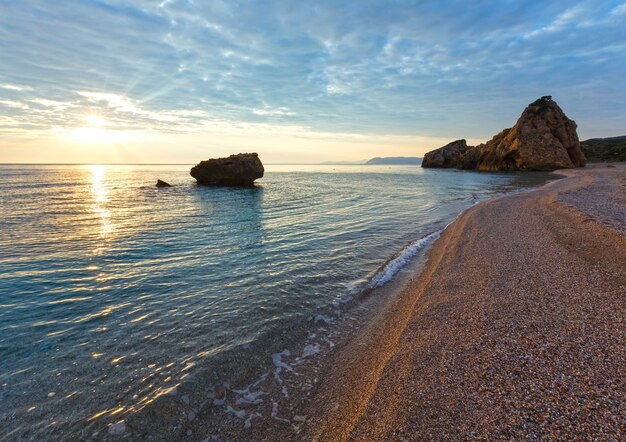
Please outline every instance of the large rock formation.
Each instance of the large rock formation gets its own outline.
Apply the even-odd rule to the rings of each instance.
[[[455,168],[462,164],[464,154],[466,153],[469,147],[464,139],[462,139],[450,143],[442,147],[426,153],[422,161],[422,167],[445,168]]]
[[[226,158],[219,158],[202,161],[191,169],[190,174],[196,179],[199,184],[237,186],[252,186],[255,179],[263,177],[264,173],[264,168],[259,158],[257,153],[243,153],[230,156]]]
[[[548,95],[530,104],[524,111],[513,128],[503,130],[486,143],[475,146],[467,146],[464,139],[456,141],[426,154],[421,167],[446,167],[464,169],[474,169],[486,171],[517,170],[551,170],[584,166],[586,162],[576,131],[577,124],[568,118],[557,104]]]

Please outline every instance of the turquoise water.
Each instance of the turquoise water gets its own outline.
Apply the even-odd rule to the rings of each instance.
[[[270,166],[256,188],[222,188],[197,186],[188,174],[189,166],[44,166],[0,165],[0,439],[57,435],[137,410],[202,369],[216,380],[250,376],[278,349],[283,347],[314,323],[316,319],[333,320],[364,289],[385,283],[423,245],[419,240],[441,229],[463,210],[479,200],[546,181],[547,174],[490,174],[396,166]],[[175,187],[159,189],[154,187],[157,177],[170,182]]]

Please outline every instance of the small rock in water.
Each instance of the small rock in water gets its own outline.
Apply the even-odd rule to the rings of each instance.
[[[188,435],[186,436],[191,436],[193,433],[191,429],[189,429],[186,434]]]
[[[158,178],[156,185],[156,187],[170,187],[172,186],[168,183],[159,179]]]
[[[196,413],[192,411],[190,411],[187,416],[187,417],[189,421],[193,421],[195,419],[196,415]]]
[[[224,398],[226,394],[226,389],[222,387],[218,387],[215,391],[215,398],[218,399],[224,399]]]
[[[119,436],[124,434],[125,432],[125,424],[124,422],[120,422],[118,423],[109,425],[108,430],[109,434],[113,435],[114,436]]]
[[[56,394],[56,392],[50,392],[46,395],[50,398],[54,397]]]
[[[190,402],[189,396],[187,395],[183,395],[181,398],[182,402],[186,403],[184,404],[189,404]]]

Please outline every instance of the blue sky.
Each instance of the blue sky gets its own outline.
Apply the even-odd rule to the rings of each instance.
[[[541,95],[552,95],[570,117],[578,122],[580,138],[626,134],[626,1],[210,1],[178,0],[0,1],[0,161],[183,162],[239,151],[257,151],[272,162],[351,160],[388,155],[417,155],[459,137],[480,143],[514,122],[526,105]]]

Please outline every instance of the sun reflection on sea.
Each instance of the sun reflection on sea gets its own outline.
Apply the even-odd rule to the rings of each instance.
[[[106,170],[105,166],[99,165],[91,165],[91,171],[92,175],[91,180],[91,190],[93,197],[94,203],[92,206],[93,213],[97,215],[101,222],[101,227],[99,232],[99,236],[104,239],[108,239],[114,228],[110,218],[112,213],[106,208],[106,204],[108,201],[107,189],[104,183],[105,174]],[[102,252],[102,247],[98,247],[94,250],[94,254],[98,254]]]

